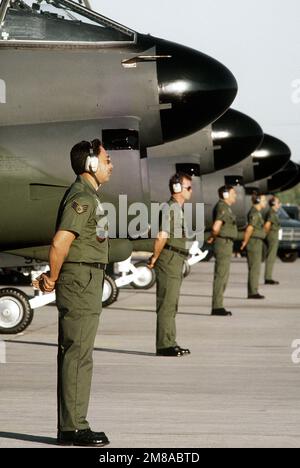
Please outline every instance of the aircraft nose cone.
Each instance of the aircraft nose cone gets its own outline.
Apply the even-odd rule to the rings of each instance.
[[[274,193],[291,189],[295,186],[300,182],[300,166],[290,160],[285,167],[279,172],[273,175],[268,181],[268,189],[270,193]]]
[[[266,178],[275,173],[281,170],[287,164],[291,157],[291,150],[285,143],[278,139],[272,136],[265,134],[263,141],[259,148],[254,152],[252,154],[254,169],[254,175],[256,181]]]
[[[196,132],[214,121],[224,113],[231,105],[237,94],[237,83],[232,73],[223,65],[209,56],[190,48],[166,41],[160,40],[156,47],[158,55],[170,56],[170,58],[157,61],[157,68],[160,104],[164,106],[161,112],[162,133],[165,142],[177,139]]]
[[[262,142],[264,137],[263,131],[257,122],[248,116],[231,108],[212,125],[212,136],[214,148],[214,163],[216,171],[221,170],[234,165],[238,163],[250,155],[251,153],[257,149]]]
[[[294,177],[294,172],[292,175],[291,173],[291,178],[289,178],[289,181],[287,185],[284,184],[281,188],[280,192],[281,191],[285,191],[290,190],[297,186],[299,183],[300,185],[300,165],[296,163],[295,164],[295,165],[298,171],[296,177]]]

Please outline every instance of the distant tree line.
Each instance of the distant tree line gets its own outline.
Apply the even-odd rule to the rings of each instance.
[[[284,204],[288,204],[299,205],[300,207],[300,184],[288,191],[281,193],[278,194],[278,196],[282,202]]]

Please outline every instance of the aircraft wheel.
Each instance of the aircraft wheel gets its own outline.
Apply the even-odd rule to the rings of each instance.
[[[149,268],[147,263],[143,261],[135,263],[134,265],[135,267],[138,271],[138,276],[135,281],[134,280],[131,284],[134,289],[147,290],[152,288],[156,282],[156,277],[155,270]]]
[[[118,296],[119,294],[119,290],[113,278],[112,278],[106,274],[105,273],[104,279],[103,290],[102,303],[102,307],[107,307],[117,301]]]
[[[184,262],[183,271],[183,277],[185,278],[189,276],[191,272],[191,267],[187,261]]]
[[[33,310],[31,308],[27,295],[18,289],[8,288],[0,289],[0,334],[16,334],[23,331],[31,324],[34,314]]]

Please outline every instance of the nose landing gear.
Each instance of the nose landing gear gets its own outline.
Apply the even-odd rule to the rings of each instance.
[[[0,334],[16,334],[22,332],[29,326],[33,319],[34,313],[33,309],[31,308],[29,300],[26,294],[17,289],[11,288],[0,289]]]

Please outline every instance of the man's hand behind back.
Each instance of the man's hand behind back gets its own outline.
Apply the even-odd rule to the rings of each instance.
[[[45,293],[50,293],[54,291],[55,289],[56,282],[52,279],[50,278],[48,274],[42,274],[42,275],[32,282],[32,286],[37,289]]]

